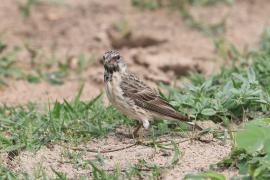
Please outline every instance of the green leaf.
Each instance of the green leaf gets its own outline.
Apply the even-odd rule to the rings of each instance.
[[[264,143],[264,151],[268,153],[269,155],[270,153],[270,139],[266,139]]]
[[[31,83],[36,83],[40,82],[41,79],[39,79],[41,78],[33,74],[28,74],[26,77],[27,81]]]
[[[219,173],[212,171],[209,171],[205,172],[199,173],[195,175],[194,174],[190,174],[186,175],[184,179],[187,180],[203,180],[207,179],[216,180],[226,180],[225,176]]]
[[[201,87],[203,87],[201,88],[207,90],[212,86],[213,82],[213,78],[210,78],[204,82]]]
[[[85,110],[86,110],[96,103],[102,96],[103,95],[102,91],[99,95],[94,98],[87,104],[86,105],[84,109]]]
[[[63,172],[58,172],[58,171],[51,167],[51,169],[55,174],[59,180],[67,180],[67,178],[66,174],[62,173]]]
[[[261,132],[259,127],[253,126],[252,127],[245,129],[239,131],[236,135],[236,144],[238,148],[242,148],[246,150],[247,150],[248,153],[254,153],[263,149],[263,142],[264,142],[262,138],[263,136],[263,132]]]
[[[245,149],[248,153],[252,154],[263,151],[263,152],[270,153],[270,118],[265,118],[263,119],[258,119],[248,122],[243,125],[243,128],[236,133],[235,138],[236,143],[236,147],[239,148]]]
[[[249,82],[255,82],[256,80],[256,76],[255,72],[253,68],[249,68],[248,71],[248,78]]]
[[[53,117],[56,118],[60,118],[60,114],[62,107],[62,106],[57,100],[54,104],[54,106],[52,112],[51,112]]]
[[[210,108],[205,108],[207,109],[203,109],[201,113],[203,115],[208,116],[212,116],[216,114],[216,111],[215,110]]]
[[[64,74],[59,72],[47,72],[49,73],[45,73],[45,77],[46,81],[52,85],[62,85],[64,83],[63,80]]]
[[[178,163],[180,155],[180,151],[178,146],[174,141],[170,142],[172,143],[174,151],[174,153],[171,163],[172,165],[176,165]]]
[[[84,88],[84,85],[85,84],[81,85],[77,94],[74,100],[74,104],[77,105],[79,103],[80,99],[82,93]]]

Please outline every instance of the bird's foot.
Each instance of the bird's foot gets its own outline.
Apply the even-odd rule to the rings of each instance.
[[[138,131],[136,135],[137,136],[133,138],[135,139],[138,144],[139,142],[139,144],[144,142],[145,135],[147,134],[147,129],[143,128],[143,130],[142,131]]]

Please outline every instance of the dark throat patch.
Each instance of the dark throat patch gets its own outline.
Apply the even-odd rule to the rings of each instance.
[[[115,72],[119,72],[119,66],[117,65],[106,65],[104,66],[105,70],[104,77],[104,81],[107,82],[112,80],[113,73]]]
[[[112,81],[112,77],[113,73],[111,73],[106,70],[105,69],[104,78],[104,82]]]

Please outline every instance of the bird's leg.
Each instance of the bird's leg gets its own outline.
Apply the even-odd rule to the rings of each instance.
[[[142,120],[144,129],[144,134],[142,135],[146,135],[148,131],[150,124],[148,120],[149,119],[144,119]]]
[[[148,120],[146,119],[138,122],[140,123],[138,124],[133,132],[133,138],[138,138],[137,141],[142,142],[143,138],[149,127],[149,125],[150,125]],[[142,126],[144,129],[144,133],[138,133],[141,128]]]
[[[136,127],[134,131],[133,130],[133,135],[134,137],[138,137],[138,132],[142,126],[142,124],[140,122]]]

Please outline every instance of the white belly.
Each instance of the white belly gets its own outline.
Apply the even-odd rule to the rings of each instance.
[[[109,81],[105,83],[105,88],[107,96],[110,101],[115,108],[124,114],[131,118],[138,120],[142,119],[145,115],[134,103],[134,102],[123,96],[123,92],[120,87],[121,80],[121,76],[120,73],[114,73],[112,79],[112,81]]]
[[[105,88],[107,96],[111,103],[115,106],[122,102],[123,100],[123,93],[120,88],[121,78],[120,74],[118,73],[114,73],[112,79],[112,81],[109,81],[105,83]]]

